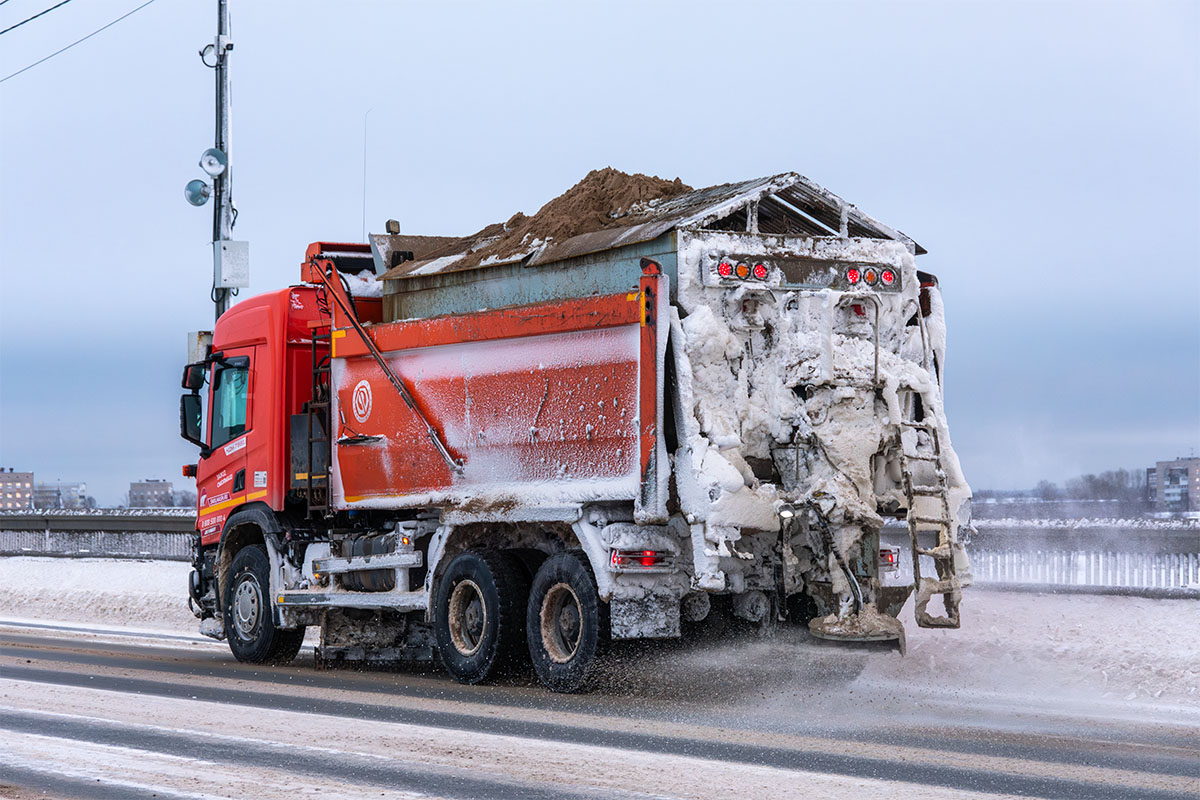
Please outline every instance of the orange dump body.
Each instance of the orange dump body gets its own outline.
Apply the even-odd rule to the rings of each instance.
[[[350,297],[314,255],[305,265],[301,277],[317,286],[297,286],[245,300],[223,316],[216,327],[206,397],[210,409],[221,402],[212,386],[243,380],[237,402],[245,423],[221,436],[212,428],[207,439],[215,445],[198,465],[198,528],[206,543],[217,541],[228,515],[246,503],[259,502],[278,512],[301,500],[309,476],[295,467],[304,435],[296,430],[313,398],[314,366],[328,361],[331,393],[328,485],[332,509],[438,507],[494,514],[504,510],[568,506],[596,500],[633,500],[642,518],[665,518],[666,480],[661,401],[666,328],[657,324],[666,307],[665,278],[652,268],[623,293],[413,321],[380,323],[380,300]],[[218,372],[244,368],[245,378]]]
[[[392,384],[365,341],[335,308],[332,339],[333,433],[332,500],[336,508],[394,508],[433,505],[487,513],[522,506],[564,505],[590,501],[639,499],[650,481],[652,499],[657,482],[660,379],[657,315],[659,275],[646,275],[626,293],[446,317],[365,326],[370,340],[414,400],[412,407]],[[433,438],[439,438],[450,458],[444,458]]]

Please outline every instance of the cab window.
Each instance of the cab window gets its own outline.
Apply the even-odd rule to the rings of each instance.
[[[226,360],[214,368],[212,380],[212,433],[210,447],[216,448],[244,434],[247,429],[247,408],[249,381],[249,359],[245,357],[234,357]]]

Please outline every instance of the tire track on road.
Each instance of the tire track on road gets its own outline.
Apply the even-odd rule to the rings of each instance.
[[[542,723],[469,714],[369,704],[190,684],[183,686],[139,678],[79,674],[19,666],[4,669],[5,680],[26,681],[153,696],[416,725],[555,742],[564,742],[805,771],[997,793],[1008,793],[1069,800],[1194,800],[1194,782],[1187,777],[1130,773],[1109,769],[1088,769],[1089,780],[1057,778],[1046,765],[1032,760],[1008,764],[1003,758],[973,757],[976,767],[948,766],[937,761],[947,757],[943,752],[905,753],[903,760],[853,755],[833,751],[854,749],[855,742],[829,742],[830,749],[792,748],[579,727],[547,722]],[[1165,788],[1148,788],[1143,785],[1149,778]],[[900,747],[880,749],[900,758]],[[986,768],[1003,765],[1005,770]],[[1042,774],[1028,774],[1039,768]]]
[[[396,700],[403,698],[435,702],[442,712],[468,719],[496,720],[491,712],[502,709],[527,720],[540,711],[566,721],[564,729],[607,726],[615,735],[614,720],[648,720],[618,705],[616,714],[594,702],[571,702],[582,698],[558,695],[537,696],[533,693],[507,687],[462,687],[451,682],[420,678],[429,685],[397,685],[394,681],[371,680],[367,675],[386,679],[395,673],[306,674],[284,668],[260,668],[227,662],[227,655],[213,663],[206,656],[197,664],[166,657],[159,652],[131,651],[144,657],[117,656],[66,649],[42,649],[40,640],[25,647],[0,644],[0,656],[15,658],[35,654],[39,660],[141,672],[182,675],[208,682],[215,678],[256,683],[293,692],[306,688],[326,690],[344,695],[361,693]],[[872,744],[986,757],[1023,760],[1185,777],[1200,777],[1200,749],[1157,742],[1153,745],[1051,736],[1016,735],[992,730],[958,730],[946,724],[940,736],[893,728],[876,731],[854,731],[854,745]],[[846,730],[805,727],[798,735],[838,742],[847,736]],[[780,732],[734,729],[731,735],[770,736]],[[671,727],[705,726],[701,723],[685,722],[687,715],[678,715],[670,721]],[[466,721],[446,726],[457,728],[473,724]],[[293,701],[304,701],[299,695],[289,695]]]

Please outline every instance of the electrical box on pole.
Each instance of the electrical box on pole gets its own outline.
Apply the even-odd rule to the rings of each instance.
[[[213,243],[214,254],[214,288],[221,289],[248,288],[249,284],[249,241],[222,240]]]

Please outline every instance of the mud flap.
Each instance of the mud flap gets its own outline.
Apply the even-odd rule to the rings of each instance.
[[[627,598],[614,596],[610,602],[610,617],[611,635],[612,639],[676,638],[680,637],[680,600],[672,594],[656,594],[648,592],[642,598]]]

